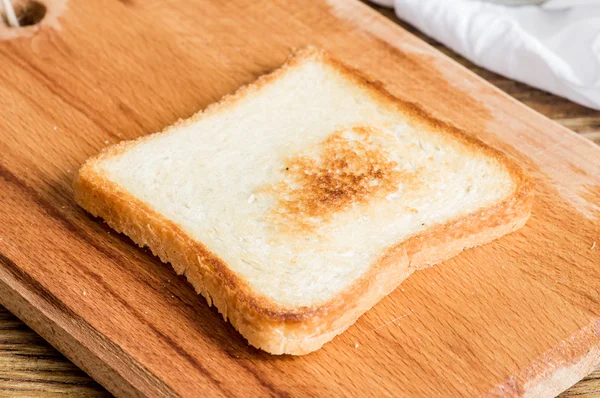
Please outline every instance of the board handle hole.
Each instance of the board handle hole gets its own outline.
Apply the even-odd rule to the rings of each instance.
[[[15,15],[19,23],[20,27],[30,26],[35,25],[41,22],[47,13],[47,6],[40,2],[35,0],[13,1],[12,2]],[[2,7],[2,19],[5,25],[11,27],[7,15],[6,10]]]

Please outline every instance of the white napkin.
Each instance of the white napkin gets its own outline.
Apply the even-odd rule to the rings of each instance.
[[[381,5],[394,6],[396,14],[402,19],[479,65],[500,74],[569,99],[580,104],[600,110],[600,0],[549,0],[541,6],[529,6],[511,7],[474,0],[372,0]]]

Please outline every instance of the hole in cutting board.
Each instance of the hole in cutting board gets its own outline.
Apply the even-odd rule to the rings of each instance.
[[[20,27],[30,26],[35,25],[41,22],[47,13],[47,6],[40,2],[35,0],[29,0],[17,1],[13,0],[12,2],[15,14],[19,23]],[[15,29],[19,29],[11,27],[4,9],[2,11],[2,19],[5,25]]]

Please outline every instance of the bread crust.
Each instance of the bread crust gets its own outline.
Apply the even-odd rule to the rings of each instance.
[[[148,246],[162,261],[171,263],[178,274],[184,274],[197,292],[205,297],[210,306],[214,304],[222,315],[254,346],[274,354],[303,355],[316,350],[353,324],[360,316],[392,291],[415,270],[436,264],[454,256],[462,250],[489,242],[523,226],[529,217],[533,201],[534,185],[518,165],[501,152],[488,146],[448,123],[434,118],[418,105],[395,98],[378,84],[371,82],[359,73],[327,55],[323,50],[309,47],[296,52],[283,66],[272,73],[261,77],[254,83],[244,87],[186,120],[182,120],[158,134],[167,134],[224,108],[275,80],[305,60],[318,59],[329,64],[342,74],[366,90],[382,106],[398,110],[408,115],[412,123],[450,135],[472,151],[482,153],[497,160],[510,174],[515,184],[514,192],[499,203],[444,224],[431,227],[389,248],[370,268],[367,272],[337,296],[324,304],[312,307],[287,308],[256,292],[220,258],[201,243],[195,240],[176,224],[157,213],[149,206],[106,178],[97,170],[96,165],[104,159],[117,155],[153,136],[147,136],[107,148],[95,157],[91,158],[81,167],[73,183],[76,201],[93,215],[101,217],[114,229],[127,235],[140,246]]]

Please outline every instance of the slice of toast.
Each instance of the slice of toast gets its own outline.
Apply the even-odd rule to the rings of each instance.
[[[80,205],[170,264],[202,294],[254,346],[274,354],[305,354],[318,349],[355,322],[360,316],[397,287],[413,271],[446,260],[467,248],[483,244],[522,227],[530,215],[534,186],[521,169],[500,152],[467,135],[451,125],[431,117],[419,106],[396,98],[320,50],[309,47],[296,53],[279,69],[160,133],[112,146],[84,164],[74,182],[75,198]]]

